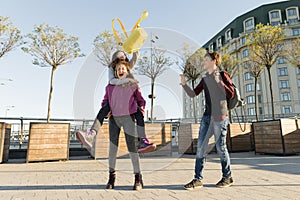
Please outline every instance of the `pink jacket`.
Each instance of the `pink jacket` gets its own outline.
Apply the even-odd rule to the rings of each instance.
[[[122,116],[129,115],[133,114],[137,112],[138,107],[140,107],[143,112],[145,107],[146,102],[142,96],[140,88],[137,86],[130,86],[114,85],[108,84],[106,87],[106,92],[104,98],[102,102],[102,106],[106,103],[108,102],[110,106],[111,112],[113,116]]]

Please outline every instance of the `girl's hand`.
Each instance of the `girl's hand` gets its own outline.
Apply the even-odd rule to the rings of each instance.
[[[184,74],[180,74],[181,80],[181,85],[185,85],[186,84],[186,80],[184,79],[186,79]]]

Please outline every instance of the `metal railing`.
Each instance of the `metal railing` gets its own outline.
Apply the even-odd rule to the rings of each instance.
[[[28,145],[30,122],[44,122],[48,121],[44,118],[28,118],[22,117],[18,118],[4,117],[0,117],[0,121],[5,122],[11,124],[10,149],[27,149]],[[70,123],[70,148],[83,148],[82,144],[78,142],[75,134],[77,130],[86,130],[91,127],[94,120],[90,119],[51,119],[51,122],[66,122]],[[176,127],[178,127],[180,123],[195,123],[195,118],[171,118],[173,119],[157,120],[152,122],[148,121],[145,123],[172,123],[173,128],[172,129],[172,137],[176,139],[177,137],[177,131]],[[255,116],[248,116],[244,119],[242,116],[236,117],[238,116],[232,116],[232,121],[235,123],[241,122],[240,123],[250,122],[256,121]],[[290,114],[282,115],[284,114],[276,115],[276,119],[283,118],[300,118],[300,113],[292,113],[294,114]],[[273,119],[271,115],[259,115],[259,120],[261,121]],[[197,118],[197,122],[198,124],[202,118]],[[108,123],[106,119],[104,123]]]
[[[0,120],[10,124],[11,126],[10,148],[11,149],[27,149],[28,145],[30,122],[46,122],[47,120],[43,118],[27,118],[23,117],[17,118],[5,118],[1,117]],[[77,141],[75,134],[76,130],[80,129],[81,130],[85,130],[91,127],[92,123],[95,120],[77,119],[51,119],[51,122],[65,122],[70,123],[70,148],[83,148],[82,144]]]

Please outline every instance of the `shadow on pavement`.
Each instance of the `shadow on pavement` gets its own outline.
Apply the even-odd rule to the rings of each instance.
[[[231,164],[234,165],[245,165],[249,166],[254,169],[269,171],[282,173],[300,175],[300,157],[299,155],[289,156],[285,156],[263,155],[255,155],[253,151],[248,153],[234,153],[230,154],[231,158]],[[220,161],[218,155],[209,155],[207,161],[210,162],[220,163]]]

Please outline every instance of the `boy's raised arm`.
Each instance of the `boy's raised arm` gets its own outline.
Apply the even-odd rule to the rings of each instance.
[[[138,51],[136,52],[134,52],[132,57],[130,61],[129,60],[130,68],[131,70],[136,64],[139,58],[139,54]]]

